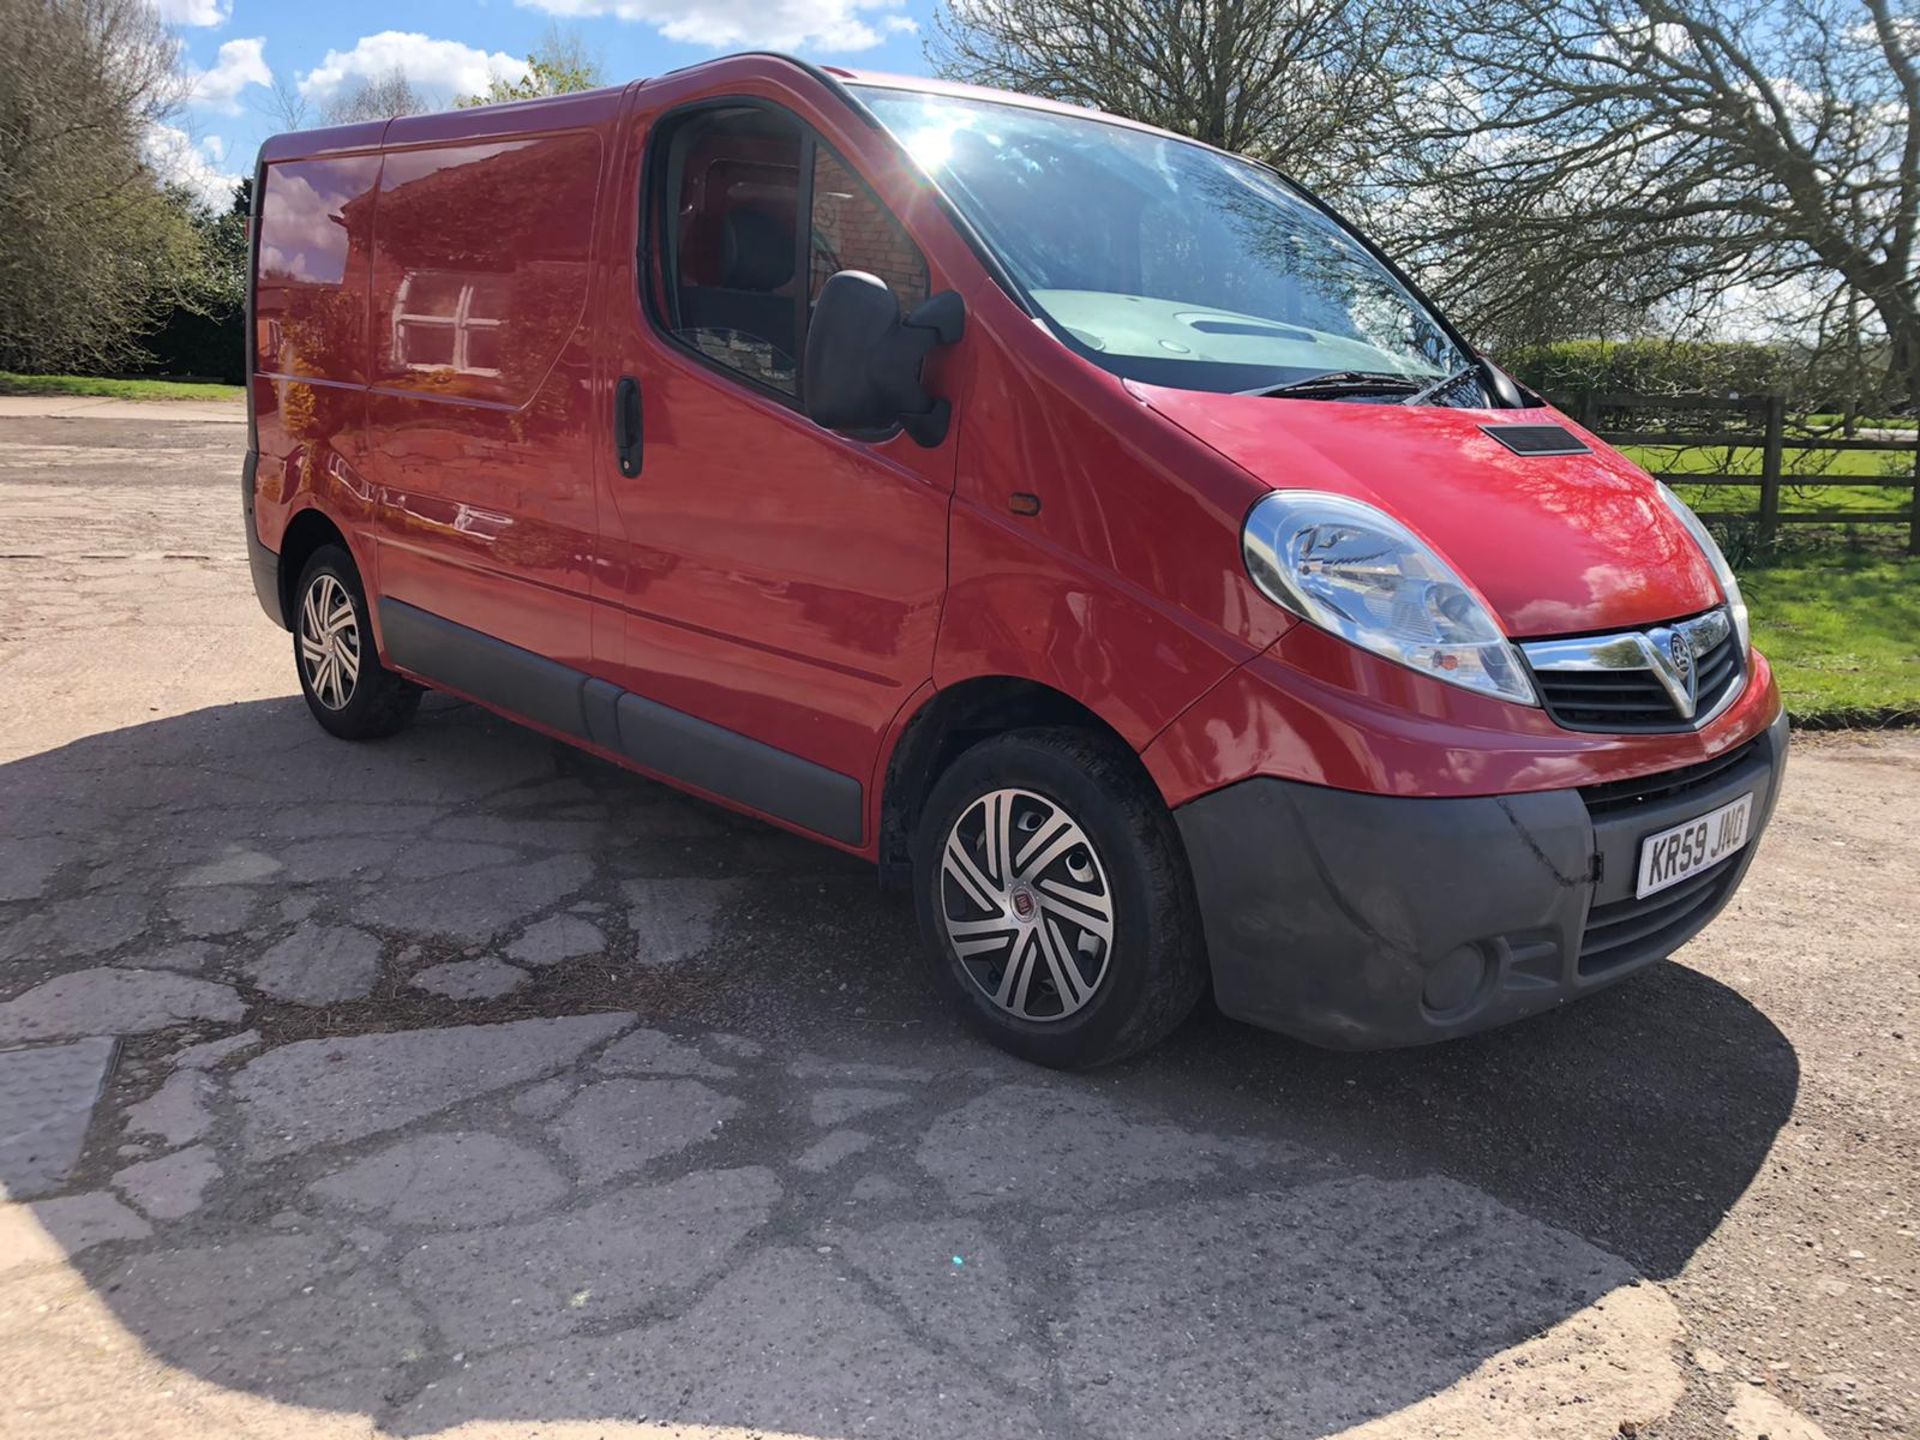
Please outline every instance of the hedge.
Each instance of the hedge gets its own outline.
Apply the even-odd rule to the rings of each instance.
[[[1684,342],[1653,340],[1610,341],[1580,340],[1509,349],[1495,358],[1522,383],[1549,394],[1605,393],[1656,396],[1705,396],[1765,393],[1790,389],[1797,375],[1796,357],[1782,348],[1747,342]]]
[[[244,308],[230,305],[207,315],[176,308],[155,332],[142,337],[140,344],[147,358],[133,367],[131,373],[156,376],[188,376],[234,384],[244,383],[245,337]]]

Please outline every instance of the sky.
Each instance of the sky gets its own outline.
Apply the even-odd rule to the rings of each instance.
[[[555,23],[576,34],[601,62],[608,83],[623,83],[738,50],[775,49],[820,62],[900,73],[927,73],[923,51],[935,0],[425,0],[404,4],[346,0],[148,0],[178,37],[193,89],[179,116],[152,133],[148,152],[162,172],[222,204],[264,138],[281,128],[271,88],[279,80],[308,102],[316,124],[328,100],[360,79],[402,69],[416,89],[439,100],[484,90],[491,74],[519,78],[525,56]]]

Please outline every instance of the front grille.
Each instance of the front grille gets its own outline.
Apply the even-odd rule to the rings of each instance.
[[[1737,853],[1673,886],[1641,899],[1628,898],[1591,907],[1583,935],[1577,968],[1582,976],[1592,976],[1617,967],[1669,954],[1691,935],[1725,897],[1736,874],[1741,853]]]
[[[1533,675],[1543,703],[1551,717],[1565,728],[1587,731],[1624,732],[1689,730],[1714,711],[1740,681],[1739,645],[1732,630],[1693,661],[1699,674],[1694,717],[1682,718],[1665,686],[1651,669],[1556,669],[1536,667]]]
[[[1757,754],[1762,742],[1757,738],[1708,760],[1662,772],[1582,787],[1580,793],[1591,816],[1612,815],[1652,803],[1682,798],[1689,792],[1704,788]]]

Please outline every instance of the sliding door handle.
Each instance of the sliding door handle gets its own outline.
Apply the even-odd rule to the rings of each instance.
[[[637,379],[631,376],[622,376],[616,388],[614,407],[614,422],[616,453],[621,474],[629,479],[641,475],[643,461],[643,418],[641,392]]]

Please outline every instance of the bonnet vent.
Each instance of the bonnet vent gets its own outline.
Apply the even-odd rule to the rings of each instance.
[[[1589,447],[1565,428],[1551,424],[1526,425],[1504,424],[1479,427],[1488,435],[1516,454],[1526,456],[1551,456],[1589,453]]]

